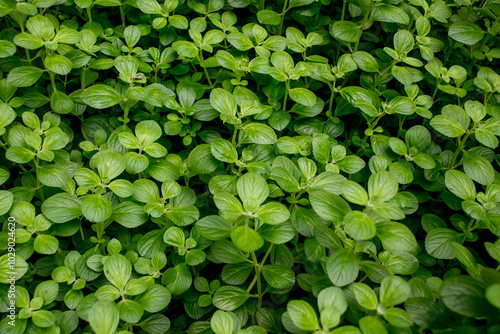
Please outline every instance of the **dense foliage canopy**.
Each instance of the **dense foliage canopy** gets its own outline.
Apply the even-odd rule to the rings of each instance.
[[[500,133],[500,83],[499,66],[500,0],[274,0],[27,0],[0,0],[0,304],[0,333],[16,334],[211,333],[221,334],[302,333],[498,333],[500,329],[500,183],[498,146]]]

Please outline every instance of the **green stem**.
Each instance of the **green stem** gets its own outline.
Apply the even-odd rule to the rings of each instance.
[[[208,82],[209,85],[212,89],[212,83],[209,75],[208,72],[207,68],[202,65],[202,64],[204,60],[202,53],[202,51],[200,48],[199,54],[199,58],[200,66],[203,67],[204,72]]]
[[[44,195],[42,187],[43,187],[39,179],[38,174],[38,169],[40,168],[39,163],[39,157],[37,156],[34,160],[36,177],[37,185],[37,189],[41,200],[44,201],[45,201],[45,195]]]
[[[122,25],[125,26],[125,14],[123,9],[123,5],[122,3],[119,7],[120,11],[121,21],[122,21]]]
[[[57,89],[55,81],[55,77],[53,72],[49,71],[49,74],[53,90],[56,91],[57,91]]]
[[[318,13],[317,11],[315,19],[316,23],[316,27],[318,27],[320,15],[321,9],[321,2],[318,2]]]
[[[237,147],[236,142],[237,135],[238,131],[238,127],[239,128],[237,124],[236,125],[235,123],[234,128],[232,139],[232,145],[235,147]]]
[[[287,11],[288,4],[288,0],[285,0],[284,5],[282,11],[281,15],[280,13],[281,19],[279,27],[279,31],[278,35],[281,35],[283,31],[284,16]]]
[[[286,111],[286,105],[288,96],[289,86],[289,80],[287,80],[286,83],[286,88],[283,102],[282,109],[284,111]]]
[[[330,87],[331,91],[330,99],[329,101],[329,105],[328,114],[326,115],[330,115],[331,118],[332,113],[334,97],[335,93],[335,80]]]
[[[370,6],[365,13],[365,14],[363,18],[362,22],[360,26],[361,26],[362,32],[364,29],[364,27],[372,10],[372,6],[370,1]],[[353,53],[357,51],[361,37],[356,43],[354,49],[353,48]]]
[[[82,240],[85,240],[85,238],[83,230],[81,224],[79,229],[81,234]]]
[[[81,89],[84,89],[85,87],[85,80],[86,68],[84,68],[86,67],[82,68],[81,85]]]
[[[488,105],[488,103],[490,99],[493,95],[495,92],[496,91],[492,92],[486,95],[484,101],[484,106],[487,107]]]
[[[263,258],[261,262],[261,266],[263,266],[268,257],[269,256],[272,249],[274,245],[274,244],[271,243]]]
[[[27,60],[26,58],[27,62],[28,60],[29,65],[33,64],[31,63],[32,61],[30,57],[29,50],[25,48],[24,48],[25,50]],[[25,31],[23,23],[20,19],[19,21],[16,20],[20,27],[21,32],[24,33]]]
[[[345,0],[343,0],[343,4],[341,16],[341,20],[339,21],[343,21],[345,16],[346,5],[347,1]],[[340,44],[341,43],[337,44],[336,57],[336,62],[337,62],[340,56]]]
[[[86,10],[87,15],[88,17],[89,23],[92,22],[91,7],[87,7]]]
[[[437,80],[437,81],[435,89],[432,96],[432,100],[434,101],[434,99],[437,93],[440,82],[441,84],[442,79],[440,78],[438,79]]]
[[[258,296],[258,308],[261,308],[262,302],[263,293],[262,292],[262,286],[260,278],[260,271],[261,273],[260,265],[257,260],[256,255],[255,257],[255,252],[251,252],[252,259],[256,273],[257,290]]]
[[[451,163],[450,162],[451,169],[453,169],[457,166],[454,165],[457,158],[460,152],[461,151],[462,151],[469,136],[472,132],[475,129],[473,128],[474,129],[470,132],[467,132],[464,137],[463,139],[459,139],[459,144],[455,152],[454,153]]]
[[[124,127],[127,123],[128,116],[130,107],[129,106],[128,101],[125,105],[124,110],[124,114],[123,123]]]

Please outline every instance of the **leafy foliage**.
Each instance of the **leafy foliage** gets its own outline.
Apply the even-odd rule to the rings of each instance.
[[[498,1],[281,0],[277,1],[225,0],[74,0],[0,0],[0,215],[0,293],[0,333],[122,333],[238,333],[404,333],[423,332],[492,333],[500,331],[500,179],[499,168],[500,104],[499,46],[500,8]],[[13,280],[16,286],[14,306],[8,293]],[[17,325],[10,326],[12,307]]]

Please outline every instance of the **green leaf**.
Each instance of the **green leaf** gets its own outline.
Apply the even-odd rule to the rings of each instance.
[[[231,222],[244,213],[244,211],[241,202],[233,195],[226,192],[218,192],[214,197],[214,201],[218,209],[221,210],[225,218]]]
[[[490,286],[489,286],[486,291],[486,297],[491,304],[497,308],[500,308],[500,284],[494,284]]]
[[[464,200],[470,200],[474,201],[476,196],[476,189],[474,184],[470,177],[464,173],[459,171],[454,170],[450,170],[445,173],[445,179],[446,187],[455,195],[460,198]]]
[[[31,318],[32,318],[33,324],[39,327],[44,328],[50,327],[54,325],[55,323],[55,317],[53,313],[47,310],[37,310],[39,311],[34,311]]]
[[[0,215],[3,215],[7,213],[10,209],[12,205],[13,201],[13,194],[9,191],[4,190],[0,190]]]
[[[93,330],[96,334],[113,334],[117,327],[120,319],[120,315],[118,310],[116,306],[113,302],[107,301],[98,301],[92,306],[88,312],[88,320]]]
[[[399,55],[403,55],[403,56],[410,52],[413,49],[414,45],[414,38],[412,34],[407,30],[399,30],[394,36],[394,44],[395,50],[398,54]]]
[[[352,54],[352,58],[357,65],[360,69],[366,72],[378,72],[379,68],[379,66],[375,58],[370,54],[364,51],[357,51]]]
[[[82,200],[75,196],[71,194],[65,193],[59,193],[45,200],[42,205],[41,208],[42,213],[48,218],[55,223],[59,223],[60,224],[68,222],[73,219],[77,218],[82,215]]]
[[[259,23],[263,24],[276,25],[280,24],[281,20],[281,15],[271,10],[259,10],[257,13],[257,18],[259,22]]]
[[[340,196],[323,191],[316,191],[311,193],[309,198],[312,206],[315,212],[322,218],[331,221],[342,221],[347,213],[351,211],[351,210],[347,202],[340,197]]]
[[[163,12],[163,10],[159,3],[155,0],[137,0],[137,5],[141,11],[147,14],[154,14],[161,15]]]
[[[67,114],[73,111],[74,107],[74,103],[73,101],[69,96],[62,92],[58,91],[54,91],[51,96],[50,101],[50,105],[54,112],[58,113],[59,114]]]
[[[67,171],[61,166],[54,164],[50,165],[49,164],[43,165],[37,170],[37,175],[41,183],[47,186],[54,187],[63,187],[67,184],[68,176]]]
[[[389,308],[385,310],[384,317],[389,323],[390,324],[396,327],[403,328],[408,328],[412,326],[413,325],[413,321],[411,317],[405,310],[398,308]]]
[[[228,42],[237,49],[241,51],[246,51],[252,48],[253,48],[253,44],[251,40],[246,36],[242,33],[238,32],[232,32],[226,37]]]
[[[377,317],[373,316],[365,316],[359,320],[359,327],[361,330],[363,334],[387,334],[389,333],[386,328],[385,325],[382,320]]]
[[[163,239],[167,244],[172,246],[175,247],[184,247],[185,242],[185,238],[183,230],[177,227],[169,227],[165,232]]]
[[[93,195],[89,195],[84,198],[81,203],[81,211],[88,220],[92,222],[103,222],[111,216],[112,212],[112,206],[110,201],[102,195],[95,194]]]
[[[378,16],[377,19],[378,21],[387,22],[400,23],[398,24],[406,25],[408,24],[410,20],[408,14],[402,9],[396,6],[383,4],[377,7],[382,15],[382,17]]]
[[[353,181],[347,180],[342,182],[342,194],[349,202],[360,205],[366,205],[368,201],[368,195],[365,189],[360,185]]]
[[[277,136],[274,130],[270,127],[264,124],[260,123],[247,123],[240,128],[248,137],[252,143],[259,144],[274,144],[277,140]]]
[[[161,314],[153,314],[153,315],[144,320],[140,322],[139,327],[143,330],[151,334],[162,334],[166,332],[167,332],[170,327],[171,323],[169,319],[165,316]]]
[[[81,97],[83,101],[88,105],[94,108],[98,109],[102,109],[109,108],[121,102],[121,98],[117,91],[108,85],[98,84],[87,88],[82,92]]]
[[[482,283],[468,276],[452,276],[444,281],[439,292],[443,302],[451,310],[463,316],[470,317],[482,317],[492,312],[492,309],[484,306],[488,304],[485,295],[485,290]]]
[[[142,146],[146,146],[155,142],[161,137],[162,133],[161,127],[159,125],[156,121],[148,120],[150,121],[143,121],[137,124],[135,131],[136,136]]]
[[[28,33],[18,33],[14,38],[14,43],[19,46],[30,50],[34,50],[39,48],[43,46],[44,45],[44,41],[38,37]]]
[[[61,75],[65,75],[69,74],[72,68],[72,62],[67,58],[61,55],[48,55],[45,59],[45,68],[57,74]]]
[[[226,90],[221,88],[216,88],[211,91],[210,96],[210,103],[212,106],[214,108],[222,114],[225,114],[235,116],[237,111],[237,106],[236,101],[232,94]]]
[[[413,254],[417,251],[418,245],[414,235],[406,225],[399,223],[390,221],[388,222],[380,222],[376,224],[377,232],[377,237],[381,240],[385,250],[388,250],[392,252],[401,251],[407,252]]]
[[[221,240],[225,239],[230,236],[231,232],[234,227],[222,217],[214,215],[203,218],[196,222],[196,226],[201,235],[210,240]]]
[[[165,287],[159,284],[152,284],[150,288],[141,294],[135,297],[135,301],[144,307],[144,310],[150,313],[155,313],[161,311],[167,307],[171,300],[171,292]],[[177,279],[186,279],[185,274],[185,265],[181,265],[181,270],[175,272]],[[188,278],[189,285],[191,284],[191,280]],[[171,283],[169,286],[172,287]]]
[[[405,280],[398,276],[389,276],[384,279],[381,284],[380,289],[380,302],[384,304],[387,308],[388,307],[400,304],[407,300],[410,296],[411,290],[410,285]]]
[[[215,334],[232,334],[233,332],[234,321],[232,317],[227,313],[219,310],[214,313],[210,322],[210,324],[212,329]]]
[[[126,299],[119,301],[117,307],[120,313],[120,318],[125,321],[129,323],[137,323],[142,318],[144,311],[143,306],[139,303],[135,301]]]
[[[41,234],[36,237],[34,242],[34,246],[33,246],[36,252],[42,254],[54,254],[58,249],[59,245],[59,241],[54,237],[50,235]]]
[[[437,115],[432,118],[430,125],[437,131],[446,136],[453,138],[458,137],[464,134],[466,130],[463,127],[458,121],[450,117],[442,115]]]
[[[397,194],[398,190],[398,184],[396,179],[390,172],[382,171],[371,175],[368,181],[368,192],[370,195],[370,201],[377,203],[389,201],[391,199]]]
[[[353,292],[357,302],[364,308],[368,310],[376,310],[378,305],[378,300],[376,295],[374,291],[367,285],[363,283],[354,283],[353,288]]]
[[[264,178],[258,174],[254,172],[249,172],[240,177],[237,183],[238,194],[241,200],[246,211],[251,212],[256,212],[260,206],[267,198],[269,194],[269,188]]]
[[[12,85],[16,87],[28,87],[34,85],[40,78],[44,71],[39,68],[31,66],[23,66],[17,67],[12,69],[9,73],[7,77],[7,82]]]
[[[295,274],[292,269],[286,266],[278,265],[264,265],[262,268],[262,273],[264,278],[269,285],[276,289],[288,289],[293,287],[295,283]]]
[[[459,21],[453,23],[450,27],[448,33],[449,37],[459,42],[464,44],[471,45],[476,44],[484,38],[485,32],[477,24],[467,21]]]
[[[362,32],[361,28],[355,23],[350,21],[338,21],[330,26],[330,33],[334,38],[343,42],[356,43],[360,39]]]
[[[6,254],[1,256],[0,257],[0,283],[7,284],[11,284],[12,280],[13,276],[17,282],[27,271],[29,267],[28,263],[17,253],[14,257],[14,262],[11,255]],[[12,271],[13,267],[14,269],[13,274]]]
[[[316,103],[316,95],[311,91],[305,88],[293,88],[289,90],[290,98],[294,101],[305,106],[311,107],[315,105]]]
[[[255,251],[259,249],[264,245],[264,241],[260,235],[253,229],[247,226],[237,226],[231,233],[231,239],[238,248],[247,253]]]
[[[234,146],[227,140],[220,138],[214,138],[211,143],[211,150],[212,154],[217,160],[222,161],[228,163],[235,163],[238,159],[238,155],[236,150]]]
[[[494,180],[494,170],[492,165],[482,156],[474,152],[468,151],[463,151],[463,165],[465,173],[473,180],[480,184],[485,185],[492,184]]]
[[[282,204],[277,202],[270,202],[260,207],[255,213],[259,220],[260,220],[267,224],[274,225],[280,224],[289,219],[290,217],[290,213],[288,209]]]
[[[248,293],[244,290],[238,287],[232,286],[223,286],[217,290],[213,297],[213,305],[219,309],[226,311],[232,311],[244,304],[249,297]]]
[[[371,217],[362,212],[358,211],[351,211],[345,215],[344,219],[344,223],[348,232],[350,236],[356,240],[368,240],[375,237],[376,231],[376,227],[374,222]]]
[[[414,81],[413,76],[409,71],[407,68],[399,66],[393,66],[391,69],[391,73],[394,77],[397,80],[401,83],[406,86],[411,85]]]
[[[12,146],[7,149],[7,150],[5,154],[5,157],[9,160],[16,163],[27,163],[31,161],[35,155],[36,154],[32,151],[26,148],[19,146]]]
[[[16,46],[12,43],[9,41],[4,40],[0,40],[0,58],[6,58],[15,54],[16,50]]]
[[[130,277],[132,272],[132,266],[129,260],[125,256],[118,254],[109,256],[104,265],[104,273],[107,279],[116,287],[120,289],[124,288]]]
[[[425,248],[427,253],[438,259],[455,259],[455,254],[452,247],[452,242],[458,241],[460,234],[453,230],[446,228],[435,228],[428,232],[425,239]]]
[[[194,148],[189,155],[187,161],[187,166],[189,170],[195,174],[208,174],[214,171],[217,167],[218,162],[212,154],[210,144],[201,144]]]
[[[306,302],[301,300],[291,300],[287,305],[287,311],[294,325],[300,329],[304,331],[315,331],[320,328],[318,320],[316,313],[312,307]]]
[[[347,249],[341,249],[336,251],[331,255],[329,257],[326,263],[326,270],[328,275],[330,279],[334,285],[340,287],[345,286],[355,281],[358,275],[359,271],[359,266],[355,256],[352,252]]]

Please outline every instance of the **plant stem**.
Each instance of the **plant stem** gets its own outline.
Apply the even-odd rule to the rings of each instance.
[[[327,116],[328,115],[332,115],[332,111],[334,98],[335,92],[335,80],[330,87],[331,91],[331,92],[329,103],[329,107]]]
[[[210,87],[211,89],[212,87],[212,83],[209,75],[208,72],[207,68],[202,65],[202,64],[204,60],[202,53],[202,51],[200,48],[199,54],[199,58],[200,66],[203,67],[205,75],[207,79],[208,83]]]
[[[30,57],[29,50],[25,48],[24,48],[26,55],[27,60],[30,66],[32,64],[31,61],[32,61]],[[20,27],[21,32],[24,33],[25,31],[23,23],[20,19],[19,21],[16,20]]]
[[[232,139],[232,145],[235,147],[237,147],[236,142],[237,135],[238,131],[238,127],[239,128],[237,124],[236,125],[235,123],[234,128]]]
[[[262,286],[260,278],[260,274],[261,270],[260,267],[261,265],[259,264],[255,255],[255,252],[251,252],[252,259],[254,266],[256,274],[256,278],[258,294],[258,308],[261,308],[262,302],[262,295],[263,297],[262,290]]]
[[[91,7],[87,7],[86,10],[87,15],[88,17],[89,23],[92,22]]]
[[[364,27],[372,10],[372,6],[370,1],[370,5],[369,7],[365,13],[365,14],[362,21],[360,27],[361,25],[362,32],[364,29]],[[361,37],[360,37],[356,43],[354,49],[353,48],[353,53],[357,51]]]
[[[340,21],[344,21],[346,5],[347,1],[345,0],[343,0],[343,5],[342,10],[341,17]],[[337,62],[340,56],[340,42],[337,46],[336,55],[335,61]]]
[[[55,81],[55,77],[53,73],[54,72],[49,71],[49,74],[53,90],[55,91],[53,92],[57,91],[57,89]]]
[[[122,3],[119,7],[120,11],[121,21],[122,21],[122,25],[125,26],[125,14],[123,10],[123,5]]]
[[[283,30],[284,16],[287,11],[288,4],[288,0],[285,0],[282,12],[280,15],[281,15],[281,20],[280,22],[278,35],[281,35],[283,33],[282,28]]]
[[[433,93],[432,98],[432,99],[434,103],[434,99],[437,93],[440,82],[441,84],[442,79],[440,77],[437,81],[435,89]]]
[[[45,201],[45,195],[44,195],[42,187],[43,187],[39,179],[38,174],[38,169],[40,168],[39,163],[39,158],[38,156],[33,160],[35,165],[35,170],[37,185],[37,189],[41,200],[44,201]]]
[[[289,80],[287,80],[286,83],[286,88],[283,102],[282,109],[284,111],[286,111],[286,105],[288,96],[289,86]]]
[[[84,89],[85,87],[85,80],[86,68],[84,68],[86,67],[82,68],[81,85],[81,89]]]
[[[128,101],[125,105],[124,110],[124,114],[123,123],[124,127],[127,123],[128,116],[130,107],[129,106]]]
[[[469,136],[472,132],[467,132],[464,137],[463,139],[459,139],[459,144],[455,152],[454,153],[452,160],[450,164],[450,169],[453,169],[457,166],[454,166],[456,160],[460,152],[461,151],[462,151]]]

